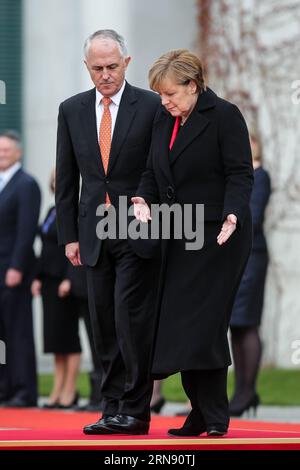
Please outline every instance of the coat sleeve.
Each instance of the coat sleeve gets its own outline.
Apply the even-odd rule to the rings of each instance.
[[[142,175],[138,188],[136,192],[136,196],[143,197],[149,206],[154,203],[157,203],[159,200],[159,192],[155,176],[153,165],[153,149],[152,145],[151,145],[148,157],[147,162],[146,168]]]
[[[39,187],[35,180],[31,179],[27,179],[22,185],[18,194],[17,228],[15,242],[9,267],[23,272],[27,270],[31,261],[33,243],[37,232],[37,228],[40,208],[41,196]]]
[[[64,245],[69,243],[78,241],[78,210],[79,188],[79,172],[72,143],[71,138],[62,103],[59,109],[58,119],[57,142],[56,171],[56,181],[55,196],[57,220],[58,241],[59,245]]]
[[[231,213],[236,215],[241,226],[249,207],[250,200],[253,183],[253,169],[249,137],[247,127],[244,119],[238,108],[232,104],[228,104],[222,117],[220,125],[220,143],[224,169],[225,179],[225,194],[223,212],[223,221]]]

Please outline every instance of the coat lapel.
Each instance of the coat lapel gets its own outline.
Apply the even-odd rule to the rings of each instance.
[[[170,140],[175,120],[168,112],[163,109],[161,118],[156,124],[155,134],[157,138],[155,145],[155,151],[159,156],[159,165],[162,171],[169,182],[173,184],[173,180],[170,166],[169,147]]]
[[[104,175],[104,170],[101,157],[99,144],[98,140],[96,119],[95,102],[96,97],[95,88],[86,93],[82,101],[81,116],[81,120],[86,136],[86,140],[89,146],[91,154],[97,166],[99,171]]]
[[[205,128],[209,125],[209,120],[206,116],[201,113],[204,111],[215,106],[216,100],[216,95],[212,90],[208,89],[201,94],[200,94],[194,109],[186,123],[182,128],[179,133],[170,152],[170,162],[171,166],[175,163],[178,157],[180,156],[187,146],[189,146],[196,137],[203,132]]]
[[[137,103],[137,99],[136,94],[133,87],[131,87],[127,82],[121,99],[114,130],[112,141],[109,161],[108,168],[108,175],[112,170],[120,153],[120,151],[125,140],[129,130],[132,122],[136,113]]]

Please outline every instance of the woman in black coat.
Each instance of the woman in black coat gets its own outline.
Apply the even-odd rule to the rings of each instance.
[[[250,139],[254,170],[254,185],[251,197],[250,205],[253,223],[253,241],[251,253],[236,296],[230,323],[232,351],[234,364],[235,388],[233,396],[229,406],[230,416],[240,416],[252,406],[255,411],[259,401],[259,397],[256,391],[256,383],[261,357],[262,347],[259,334],[263,305],[265,284],[268,262],[268,254],[267,245],[263,229],[264,215],[271,191],[270,178],[266,170],[262,168],[260,142],[257,134],[251,132]]]
[[[44,352],[55,354],[55,361],[54,384],[46,408],[70,408],[78,402],[78,394],[76,390],[76,382],[79,371],[81,351],[79,335],[79,319],[76,300],[74,296],[70,295],[71,283],[68,277],[68,261],[64,253],[64,247],[58,247],[57,236],[55,207],[51,207],[40,229],[40,235],[42,242],[42,252],[37,264],[36,274],[31,289],[34,296],[41,295],[43,304],[43,324]],[[50,187],[54,192],[54,172],[51,178]]]
[[[187,250],[186,237],[171,236],[169,240],[162,240],[162,254],[163,258],[159,298],[159,318],[153,362],[154,378],[162,378],[180,371],[184,389],[192,404],[192,410],[182,428],[169,430],[169,434],[187,436],[198,435],[206,431],[208,435],[224,435],[227,431],[229,420],[227,392],[227,368],[231,362],[227,337],[227,333],[233,302],[251,247],[251,218],[249,203],[253,180],[253,172],[248,134],[244,119],[236,106],[220,98],[204,84],[201,61],[195,55],[186,50],[180,49],[165,54],[155,62],[149,73],[150,87],[161,95],[162,106],[154,124],[152,144],[147,167],[133,202],[136,217],[146,223],[150,218],[150,204],[164,203],[170,206],[176,203],[184,210],[184,204],[191,204],[194,229],[199,222],[197,218],[197,205],[204,204],[204,243]],[[173,224],[178,229],[174,215]]]

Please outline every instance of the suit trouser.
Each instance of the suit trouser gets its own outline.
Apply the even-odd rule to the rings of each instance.
[[[120,413],[146,420],[150,420],[150,404],[153,382],[150,376],[155,324],[155,302],[157,291],[158,272],[157,261],[150,259],[142,259],[135,254],[126,240],[103,240],[100,257],[96,266],[87,268],[87,275],[90,312],[96,349],[100,357],[102,366],[102,376],[101,393],[103,398],[102,409],[104,414],[114,415]]]
[[[6,349],[6,364],[0,366],[0,396],[4,399],[17,399],[31,405],[35,405],[37,398],[37,389],[36,366],[33,332],[32,307],[32,299],[29,285],[12,288],[0,287],[0,339],[5,341]]]
[[[182,371],[181,373],[182,385],[191,403],[193,409],[198,411],[199,419],[203,424],[204,426],[211,425],[220,424],[228,427],[229,421],[229,416],[227,390],[227,376],[228,368],[209,370],[196,370]]]

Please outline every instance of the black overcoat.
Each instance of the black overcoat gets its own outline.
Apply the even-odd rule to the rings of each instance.
[[[204,204],[204,243],[201,250],[186,250],[186,239],[163,240],[163,265],[160,284],[159,305],[159,319],[152,372],[158,376],[168,375],[182,370],[223,368],[230,364],[230,356],[227,338],[227,331],[233,302],[251,247],[252,229],[249,203],[253,182],[253,171],[248,132],[244,119],[236,106],[220,98],[209,88],[199,96],[196,106],[177,136],[171,151],[169,151],[169,144],[175,119],[162,108],[156,119],[147,169],[143,174],[137,194],[145,198],[148,203],[189,204],[195,209],[195,204]],[[233,213],[238,219],[237,229],[226,243],[220,247],[217,243],[217,236],[227,215]]]

